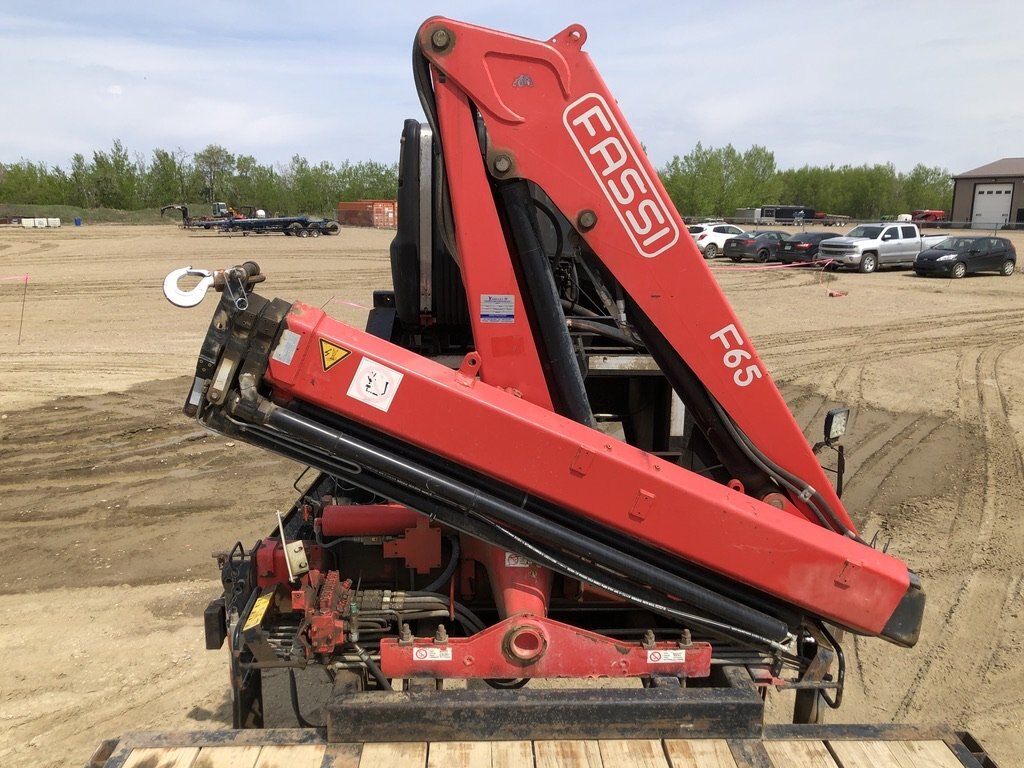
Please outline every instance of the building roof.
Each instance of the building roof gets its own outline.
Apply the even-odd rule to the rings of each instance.
[[[1024,157],[1014,157],[1010,158],[1004,158],[957,175],[952,178],[956,179],[979,177],[1024,177]]]

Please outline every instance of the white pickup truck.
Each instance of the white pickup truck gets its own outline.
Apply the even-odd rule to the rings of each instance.
[[[945,239],[946,235],[922,236],[916,224],[901,222],[882,222],[858,225],[845,236],[824,240],[819,247],[820,259],[830,259],[836,267],[855,268],[864,273],[874,272],[878,268],[891,266],[912,267],[916,257],[919,253]]]

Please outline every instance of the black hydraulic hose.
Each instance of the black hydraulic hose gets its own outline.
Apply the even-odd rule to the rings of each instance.
[[[524,498],[522,492],[499,483],[495,480],[432,455],[421,452],[413,457],[421,466],[434,472],[440,472],[471,485],[484,485],[492,495],[561,524],[583,535],[594,538],[685,579],[689,580],[739,602],[784,619],[791,626],[796,626],[800,621],[797,609],[749,586],[667,554],[641,541],[622,536],[619,532],[596,525],[590,520],[574,515],[566,515],[564,511],[537,497]],[[373,444],[376,449],[400,456],[412,456],[408,444],[327,411],[303,404],[299,412],[320,424],[326,424],[359,440]]]
[[[721,415],[724,424],[747,455],[773,477],[781,485],[791,492],[794,496],[803,500],[815,515],[822,526],[861,543],[867,543],[838,519],[831,507],[819,491],[798,477],[774,462],[764,454],[757,447],[728,416],[716,401],[715,406]]]
[[[698,425],[724,466],[743,483],[748,493],[756,498],[778,489],[770,481],[784,488],[807,504],[822,526],[854,539],[863,541],[840,521],[822,496],[808,484],[773,462],[759,450],[731,419],[650,320],[632,300],[627,297],[638,333],[674,388],[687,404]]]
[[[573,530],[580,532],[676,576],[691,581],[724,597],[781,619],[791,626],[799,625],[803,614],[797,608],[753,587],[707,570],[629,537],[625,537],[613,530],[578,521],[562,519],[562,523]]]
[[[730,626],[653,602],[644,589],[596,568],[586,554],[580,554],[572,546],[590,538],[590,533],[603,530],[588,521],[561,513],[563,530],[571,543],[567,548],[577,564],[571,567],[565,565],[565,555],[554,555],[538,548],[488,521],[424,495],[423,489],[411,487],[408,483],[362,472],[357,463],[340,458],[325,460],[324,454],[310,449],[308,443],[262,427],[232,422],[232,428],[251,433],[245,437],[251,442],[328,473],[346,476],[351,482],[438,520],[448,526],[498,547],[517,552],[559,572],[591,583],[623,598],[676,621],[682,619],[701,624],[717,634],[760,644],[774,645],[775,640],[743,626]],[[702,573],[696,586],[710,588],[717,597],[734,595],[740,612],[765,618],[783,631],[787,625],[751,606],[750,598],[765,604],[766,599],[750,588],[745,591],[720,575],[709,571]],[[696,566],[650,549],[636,549],[628,538],[609,530],[605,537],[614,551],[639,551],[633,558],[667,565],[672,574],[688,579]],[[787,624],[794,626],[800,622],[791,608],[774,610],[777,615],[790,617]],[[529,502],[537,501],[520,493],[511,503],[527,508]],[[394,453],[394,447],[385,443],[383,449],[376,443],[369,448],[375,452]],[[564,527],[566,520],[573,520],[580,526],[574,530]],[[715,612],[706,606],[696,605],[700,609]],[[457,465],[448,464],[448,468],[457,469]]]
[[[451,553],[449,561],[443,572],[432,582],[418,591],[435,593],[447,583],[454,573],[459,563],[460,551],[460,545],[457,537],[451,537]]]
[[[442,605],[446,611],[451,607],[451,601],[447,595],[436,593],[427,594],[425,590],[418,590],[416,591],[406,592],[406,602],[422,599],[430,599]],[[484,623],[473,611],[463,604],[456,601],[454,604],[454,610],[457,616],[460,615],[464,617],[463,623],[476,625],[481,630],[485,627]]]
[[[515,246],[513,256],[518,268],[518,275],[524,284],[522,293],[526,311],[537,342],[542,364],[557,412],[587,426],[593,426],[593,418],[582,375],[568,330],[549,262],[535,228],[532,213],[534,206],[526,181],[500,182],[497,187],[498,197]]]
[[[628,347],[635,348],[643,346],[616,327],[586,319],[574,318],[566,318],[565,323],[569,330],[601,336],[618,342]]]
[[[384,676],[380,667],[367,652],[360,645],[353,643],[352,648],[375,680],[380,688],[385,691],[391,691],[393,690],[389,680]]]
[[[675,621],[685,620],[703,627],[713,633],[748,645],[772,647],[776,652],[782,648],[776,641],[748,630],[682,611],[645,596],[649,591],[605,571],[600,571],[587,559],[575,553],[576,566],[565,565],[564,556],[550,553],[512,534],[489,520],[441,503],[412,490],[404,483],[399,484],[380,476],[360,473],[360,485],[396,502],[417,510],[449,527],[498,547],[532,558],[540,564],[572,577],[592,584],[639,606]],[[324,456],[294,445],[288,450],[284,450],[278,434],[275,440],[267,440],[261,427],[253,430],[265,438],[250,440],[255,444],[280,453],[296,461],[315,466],[325,472],[351,473],[352,463],[343,461],[336,465],[324,461]]]
[[[563,311],[570,313],[567,317],[571,315],[579,316],[585,318],[596,318],[609,317],[606,315],[601,315],[598,313],[580,306],[576,303],[564,298],[560,301]]]
[[[396,500],[418,510],[421,506],[417,499],[424,495],[472,513],[481,514],[558,546],[655,589],[703,611],[708,612],[757,635],[779,641],[788,636],[788,629],[784,623],[631,556],[617,548],[605,545],[489,494],[482,488],[475,488],[433,471],[428,471],[412,461],[385,453],[280,407],[272,407],[266,421],[268,426],[299,439],[303,444],[382,474],[413,492],[411,501]],[[363,478],[357,476],[350,479],[358,485]]]
[[[824,623],[818,620],[817,625],[819,630],[831,645],[836,654],[837,662],[837,676],[836,680],[837,684],[836,691],[834,698],[829,698],[823,690],[821,693],[822,699],[833,709],[837,709],[841,706],[842,702],[845,684],[846,663],[844,653],[840,645],[836,639],[828,630]]]
[[[766,473],[752,462],[724,425],[705,386],[641,308],[627,295],[628,313],[640,338],[686,406],[695,423],[720,461],[732,476],[740,480],[749,494],[757,498],[778,490]]]
[[[294,669],[289,669],[289,688],[291,705],[299,727],[304,728],[311,728],[316,727],[315,724],[305,719],[301,712],[298,694],[296,678]]]
[[[555,247],[553,261],[555,264],[561,259],[564,249],[564,235],[559,220],[551,208],[536,198],[531,197],[533,205],[536,209],[543,213],[548,220],[555,234]]]

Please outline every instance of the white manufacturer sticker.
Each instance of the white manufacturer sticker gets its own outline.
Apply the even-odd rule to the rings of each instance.
[[[647,660],[649,664],[670,663],[678,663],[685,662],[686,656],[686,651],[682,649],[665,649],[661,650],[647,650]]]
[[[403,374],[367,358],[363,358],[358,367],[347,392],[348,396],[365,403],[384,412],[389,410],[403,378]]]
[[[515,318],[515,295],[489,294],[481,294],[480,309],[480,323],[513,323]]]
[[[453,657],[451,648],[418,647],[413,650],[413,659],[417,661],[451,661]]]
[[[534,563],[528,559],[516,553],[506,551],[504,554],[505,567],[516,568],[529,568],[534,566]]]
[[[285,365],[290,365],[294,357],[301,335],[290,330],[285,329],[282,333],[271,355],[272,359]]]

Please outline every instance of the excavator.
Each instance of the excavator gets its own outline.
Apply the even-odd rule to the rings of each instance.
[[[649,160],[584,48],[586,30],[575,24],[542,42],[435,16],[422,24],[415,38],[412,67],[426,121],[406,120],[401,139],[398,228],[389,252],[393,287],[376,291],[363,331],[313,306],[255,292],[268,277],[254,261],[223,269],[178,268],[165,279],[164,294],[175,306],[192,307],[214,290],[219,296],[183,410],[207,429],[287,457],[305,466],[298,497],[262,540],[217,555],[224,591],[204,612],[207,648],[228,647],[234,727],[264,726],[263,674],[287,675],[298,723],[308,725],[296,672],[320,668],[331,689],[320,723],[328,742],[617,738],[761,738],[766,690],[795,690],[792,723],[814,724],[842,701],[846,665],[841,643],[849,635],[877,637],[908,648],[919,639],[926,600],[921,580],[905,563],[865,540],[840,499],[847,408],[829,410],[821,440],[809,443],[694,244]]]

